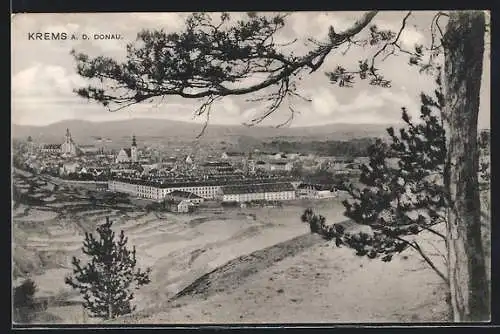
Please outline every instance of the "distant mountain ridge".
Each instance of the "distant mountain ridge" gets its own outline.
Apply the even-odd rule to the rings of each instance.
[[[22,139],[31,136],[36,142],[59,142],[63,140],[66,128],[69,128],[75,141],[82,144],[87,144],[95,142],[97,138],[108,138],[115,142],[126,140],[134,134],[137,138],[160,139],[164,141],[183,142],[195,141],[202,128],[201,124],[160,119],[138,119],[98,122],[79,120],[68,120],[44,126],[36,126],[12,125],[12,138]],[[319,126],[279,128],[258,126],[250,127],[239,125],[225,125],[209,124],[203,136],[200,140],[208,142],[215,141],[236,140],[240,137],[245,137],[268,140],[272,138],[279,138],[291,140],[347,140],[357,138],[375,137],[386,136],[386,128],[392,124],[328,124]]]

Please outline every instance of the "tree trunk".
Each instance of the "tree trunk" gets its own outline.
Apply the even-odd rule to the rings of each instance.
[[[108,314],[107,319],[111,319],[113,318],[112,305],[112,298],[110,295],[108,298]]]
[[[448,259],[451,305],[454,321],[484,321],[490,319],[489,292],[481,233],[480,210],[480,201],[478,183],[479,154],[477,142],[478,133],[477,129],[484,46],[485,20],[483,12],[477,11],[457,12],[451,12],[443,42],[445,57],[444,75],[445,103],[443,115],[446,132],[447,157],[445,183],[449,193],[450,207],[448,211],[447,236]]]

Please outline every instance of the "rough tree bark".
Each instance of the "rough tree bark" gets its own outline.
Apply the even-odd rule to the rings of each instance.
[[[445,175],[446,188],[449,192],[450,208],[448,212],[447,235],[448,261],[448,270],[453,321],[484,321],[490,319],[489,292],[481,233],[480,210],[480,200],[478,182],[479,153],[477,147],[477,129],[484,46],[485,22],[484,12],[479,11],[451,12],[443,42],[445,57],[444,75],[445,103],[443,114],[447,139],[447,171]]]

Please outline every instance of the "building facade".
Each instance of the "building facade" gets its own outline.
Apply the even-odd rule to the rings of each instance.
[[[233,173],[235,170],[233,166],[228,162],[207,162],[205,163],[200,165],[200,170],[205,173],[210,174],[216,174]]]
[[[139,185],[134,183],[118,181],[116,180],[112,180],[108,181],[108,190],[112,192],[117,192],[129,194],[135,196],[139,195]]]
[[[189,201],[183,200],[169,200],[165,202],[165,205],[166,209],[172,212],[179,213],[189,213],[192,206],[192,205]]]
[[[293,168],[293,164],[290,162],[280,161],[276,161],[278,162],[271,162],[269,165],[269,170],[272,171],[283,171],[290,172]]]
[[[167,199],[178,200],[184,200],[189,202],[193,204],[200,204],[204,202],[204,198],[197,195],[191,192],[176,190],[167,193],[166,197]]]
[[[291,183],[268,183],[264,184],[234,185],[221,187],[219,198],[222,202],[236,202],[267,201],[275,201],[292,200],[296,198],[295,189]]]
[[[101,152],[102,150],[102,148],[97,147],[93,145],[81,145],[80,144],[79,149],[83,154],[97,154]]]
[[[45,144],[41,146],[40,151],[43,153],[56,154],[60,154],[61,152],[61,144]]]
[[[66,129],[65,139],[62,144],[45,144],[40,147],[40,151],[43,153],[63,155],[61,156],[65,157],[72,157],[76,156],[80,153],[78,148],[71,135],[69,129]]]
[[[75,173],[81,168],[80,164],[75,162],[71,162],[69,163],[64,163],[60,170],[60,175],[67,175]]]
[[[130,148],[124,148],[120,149],[120,150],[116,157],[116,163],[130,163],[130,162],[134,163],[138,162],[138,153],[135,134],[132,138],[132,143]]]
[[[316,199],[327,198],[332,198],[337,196],[337,191],[334,187],[330,185],[312,184],[300,184],[297,188],[297,197],[302,198]]]
[[[165,184],[143,181],[135,181],[129,180],[125,181],[113,180],[108,181],[109,186],[108,187],[110,191],[126,193],[130,195],[159,201],[165,199],[168,194],[175,191],[186,192],[192,193],[197,196],[204,199],[215,199],[219,193],[220,185],[186,184]]]

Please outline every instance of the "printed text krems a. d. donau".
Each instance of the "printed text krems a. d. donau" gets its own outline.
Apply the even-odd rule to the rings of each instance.
[[[111,40],[122,39],[122,36],[119,34],[101,33],[89,34],[82,33],[84,34],[71,34],[64,32],[28,32],[28,40],[56,40],[81,39],[88,40],[86,39],[103,40]]]

